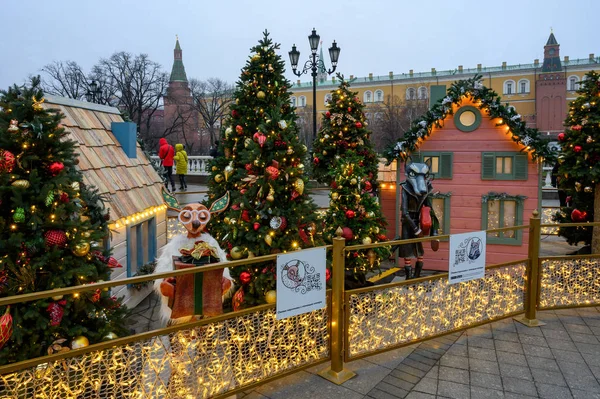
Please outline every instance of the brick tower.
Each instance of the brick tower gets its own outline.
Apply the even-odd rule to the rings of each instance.
[[[182,50],[177,36],[174,52],[174,60],[167,93],[164,98],[164,121],[166,136],[171,144],[183,143],[189,155],[198,153],[202,151],[198,129],[198,114],[194,109],[192,96],[182,59]]]
[[[542,70],[536,81],[536,128],[542,132],[549,132],[553,137],[563,130],[563,122],[567,113],[566,108],[566,92],[567,84],[565,74],[562,70],[561,60],[559,54],[559,45],[552,31],[544,48],[544,58]]]

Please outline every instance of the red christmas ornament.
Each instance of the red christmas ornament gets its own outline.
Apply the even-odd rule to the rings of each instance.
[[[12,317],[10,313],[10,306],[7,306],[6,310],[4,314],[0,319],[0,350],[6,343],[11,337],[13,330],[13,321]]]
[[[107,262],[106,262],[109,268],[121,268],[123,267],[115,258],[111,256],[112,257],[108,257]]]
[[[265,169],[268,175],[268,177],[270,180],[274,180],[278,178],[280,172],[279,171],[276,167],[270,166],[269,166]]]
[[[381,241],[387,241],[387,236],[384,234],[380,234],[378,235],[377,236],[378,240]]]
[[[328,282],[329,281],[331,277],[331,273],[330,269],[326,269],[326,282]]]
[[[245,271],[241,273],[240,274],[240,280],[242,284],[248,284],[251,280],[251,274]]]
[[[64,305],[66,305],[66,300],[60,300],[62,301],[52,303],[46,308],[50,316],[50,326],[56,326],[60,325],[64,314]]]
[[[244,300],[244,296],[245,296],[243,287],[241,287],[237,290],[232,299],[232,307],[234,311],[240,310],[242,307]]]
[[[284,231],[287,226],[287,221],[286,217],[281,216],[283,217],[279,218],[281,219],[281,224],[279,228],[282,231]]]
[[[260,134],[257,139],[259,144],[261,148],[263,147],[267,139],[266,135]]]
[[[58,175],[58,174],[64,170],[64,164],[61,162],[54,162],[50,164],[48,168],[49,172],[54,176]]]
[[[233,118],[237,118],[238,114],[239,113],[235,110],[232,110],[231,114]]]
[[[239,134],[241,135],[243,132],[243,127],[241,125],[237,125],[236,127],[236,131],[238,135]]]
[[[578,209],[574,209],[571,214],[571,217],[572,221],[577,223],[580,222],[585,222],[587,218],[587,212],[585,211],[579,211]]]
[[[370,181],[366,181],[364,184],[364,190],[367,192],[371,192],[372,190],[372,183],[371,185]]]
[[[325,118],[330,118],[331,116],[331,115],[330,111],[326,111],[325,116],[327,117]]]
[[[355,211],[351,210],[347,210],[345,213],[345,216],[349,219],[351,219],[355,217],[356,215]]]
[[[357,121],[355,124],[356,127],[358,128],[362,128],[363,125],[362,124],[360,121]]]
[[[347,240],[349,240],[353,239],[353,234],[352,230],[348,227],[344,227],[342,230],[342,234],[341,236]]]
[[[240,192],[243,196],[247,191],[247,189],[244,188],[240,190]]]
[[[294,200],[300,196],[300,195],[297,191],[293,190],[295,191],[292,191],[291,196],[291,200]]]
[[[571,129],[577,131],[581,131],[582,127],[581,125],[575,125],[571,127]]]
[[[8,151],[0,149],[0,173],[9,173],[13,170],[15,162],[15,159],[14,154]]]
[[[253,140],[256,142],[258,142],[258,137],[262,134],[259,132],[255,132],[253,135]]]
[[[232,210],[239,210],[240,208],[239,204],[233,204],[231,207]]]
[[[97,289],[94,293],[91,300],[92,300],[93,304],[94,303],[98,302],[101,298],[101,290],[99,289]]]
[[[253,225],[254,230],[257,231],[260,227],[261,226],[259,222],[255,222]]]
[[[578,145],[576,145],[576,147],[575,145],[573,149],[574,151],[574,152],[578,153],[582,151],[582,147]]]
[[[320,161],[318,157],[316,157],[313,159],[313,163],[316,165],[318,165]]]
[[[241,216],[242,220],[246,222],[250,222],[250,216],[248,210],[244,210],[243,212],[242,210],[242,214]]]
[[[560,141],[564,141],[565,137],[565,133],[562,132],[558,134],[558,140]]]
[[[330,184],[331,188],[336,189],[338,188],[336,187],[338,187],[336,182],[334,181]]]
[[[348,112],[352,112],[352,108],[350,107],[348,107]]]
[[[67,193],[63,192],[62,194],[61,192],[60,198],[59,198],[62,203],[68,203],[69,201],[69,197]]]
[[[47,230],[44,235],[46,245],[50,247],[54,246],[63,247],[65,246],[67,241],[67,237],[65,232],[61,230]]]

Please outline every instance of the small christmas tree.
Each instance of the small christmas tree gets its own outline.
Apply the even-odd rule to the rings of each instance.
[[[230,205],[228,209],[210,220],[209,230],[233,260],[301,249],[321,244],[317,229],[316,207],[305,188],[307,182],[303,162],[307,148],[298,142],[295,113],[290,103],[290,83],[284,76],[284,62],[275,52],[278,48],[266,31],[260,43],[251,49],[253,53],[243,70],[233,97],[234,101],[231,106],[231,115],[224,124],[224,133],[221,144],[224,155],[212,161],[208,204],[230,191]],[[234,297],[234,308],[264,303],[274,298],[275,272],[273,265],[259,264],[232,269],[231,274],[240,289]]]
[[[325,218],[325,238],[329,241],[334,237],[337,229],[341,228],[347,245],[368,244],[386,240],[385,230],[386,222],[382,214],[377,197],[378,184],[377,180],[378,158],[372,147],[362,103],[355,92],[350,91],[349,85],[340,74],[337,75],[341,82],[337,90],[332,91],[332,96],[322,120],[322,128],[314,145],[313,168],[314,177],[320,182],[331,185],[330,205]],[[367,273],[379,270],[380,262],[390,257],[389,247],[378,247],[369,250],[353,251],[347,253],[346,266],[348,287],[366,284]]]
[[[39,78],[32,78],[31,87],[22,88],[15,86],[0,94],[0,205],[0,297],[24,294],[95,282],[109,279],[111,266],[118,266],[107,250],[102,250],[102,243],[108,236],[107,212],[96,189],[84,185],[81,172],[76,168],[75,142],[66,138],[67,134],[60,126],[61,114],[44,110],[43,95],[39,88]],[[0,327],[0,364],[15,362],[70,348],[77,348],[125,333],[124,320],[126,309],[106,291],[100,290],[16,304],[0,309],[3,316]]]
[[[600,221],[600,84],[599,75],[592,70],[581,83],[578,92],[578,98],[571,102],[569,113],[565,121],[565,132],[559,134],[562,150],[562,155],[559,159],[560,164],[558,174],[559,188],[565,190],[567,195],[571,197],[566,206],[561,209],[555,216],[555,220],[565,223],[593,221]],[[592,227],[561,227],[558,234],[564,237],[571,246],[583,241],[587,245],[592,244],[592,253],[600,253],[600,227],[595,227],[592,232]]]

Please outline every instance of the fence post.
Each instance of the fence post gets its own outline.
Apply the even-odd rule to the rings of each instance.
[[[539,271],[539,255],[541,235],[541,221],[539,212],[535,209],[529,222],[529,241],[528,252],[529,262],[527,270],[527,279],[525,289],[525,296],[524,300],[525,314],[516,318],[516,320],[529,327],[537,327],[545,324],[537,319],[536,314],[536,310],[540,286]]]
[[[345,239],[341,237],[342,231],[340,227],[336,232],[336,236],[333,240],[332,285],[332,307],[330,324],[331,358],[331,366],[319,372],[320,376],[339,385],[357,375],[351,371],[344,368],[344,350],[343,346],[345,329],[344,322],[344,289],[345,255],[344,251],[345,243]]]

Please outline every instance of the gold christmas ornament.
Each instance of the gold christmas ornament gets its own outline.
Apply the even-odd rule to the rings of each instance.
[[[229,217],[225,217],[223,221],[224,221],[225,224],[229,224],[230,223],[230,219]]]
[[[352,178],[350,182],[352,185],[356,185],[358,181],[357,180],[356,178]]]
[[[575,188],[577,192],[581,191],[581,183],[579,182],[575,182]]]
[[[380,228],[376,226],[373,228],[373,229],[376,234],[378,234],[380,232]]]
[[[104,341],[113,340],[119,337],[118,336],[118,335],[113,332],[109,332],[104,336],[102,340]]]
[[[362,239],[362,244],[365,245],[371,244],[372,242],[371,238],[367,236]]]
[[[215,175],[214,179],[216,183],[220,183],[222,182],[224,178],[222,174],[219,174]]]
[[[322,153],[325,157],[327,155],[327,151],[325,150],[323,150]]]
[[[252,139],[248,138],[247,137],[244,141],[244,145],[246,148],[252,143]]]
[[[271,236],[267,234],[264,238],[265,243],[269,246],[273,245],[272,244],[272,238]]]
[[[587,187],[584,187],[584,192],[589,193],[591,193],[593,190],[593,188],[589,186],[585,186]]]
[[[269,192],[266,198],[267,201],[272,202],[275,200],[274,195],[275,193],[273,188],[270,188]]]
[[[299,179],[296,179],[294,183],[294,187],[299,194],[302,195],[304,190],[304,182],[302,179],[298,178]]]
[[[214,166],[210,169],[213,171],[217,171],[218,169],[218,167],[216,166]]]
[[[332,193],[331,194],[332,201],[333,199],[334,201],[338,199],[339,198],[339,194],[337,192],[334,192]]]
[[[258,54],[254,54],[251,59],[253,61],[259,61],[260,59],[260,55]]]
[[[72,251],[75,255],[80,257],[84,256],[88,254],[90,250],[90,243],[88,242],[81,242],[77,244],[76,244],[72,250]]]
[[[248,251],[248,256],[246,257],[250,258],[254,258],[255,256],[255,255],[252,251]]]
[[[369,262],[370,265],[373,266],[377,258],[376,252],[371,249],[367,252],[367,258]]]
[[[265,296],[265,300],[268,304],[272,304],[276,303],[276,297],[277,299],[276,291],[274,290],[270,290],[266,292]]]
[[[258,99],[264,99],[266,95],[263,91],[259,91],[256,96],[257,96]]]
[[[57,295],[59,296],[54,296],[53,295],[52,300],[57,301],[61,301],[59,300],[63,299],[63,295]]]
[[[229,137],[233,131],[234,130],[230,127],[228,127],[225,131],[225,137],[226,139],[229,138]]]
[[[241,259],[243,255],[243,249],[237,245],[230,250],[230,254],[232,259],[235,260]]]
[[[288,155],[290,155],[294,153],[293,149],[292,147],[288,147],[287,152]]]
[[[11,184],[11,185],[15,187],[25,189],[30,187],[30,183],[28,180],[20,179],[15,181]]]
[[[76,182],[72,182],[71,186],[75,191],[79,191],[80,190],[80,186],[79,182],[75,181]]]
[[[229,178],[234,172],[233,162],[230,162],[224,169],[225,180],[228,181]]]
[[[89,339],[84,336],[77,336],[79,337],[75,337],[71,343],[71,349],[73,349],[73,350],[89,346]]]

